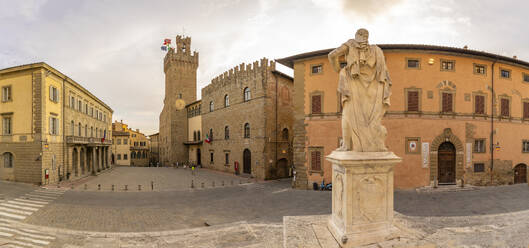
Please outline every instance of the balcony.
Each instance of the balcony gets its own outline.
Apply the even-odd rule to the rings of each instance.
[[[145,146],[131,146],[130,149],[133,150],[149,150],[149,147]]]
[[[69,144],[78,144],[97,145],[110,145],[112,144],[112,140],[110,139],[106,139],[103,141],[102,142],[102,138],[89,137],[71,136],[67,136],[66,138],[66,142]]]

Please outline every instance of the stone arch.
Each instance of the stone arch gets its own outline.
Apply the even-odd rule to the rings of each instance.
[[[430,159],[430,181],[435,181],[438,177],[438,149],[441,144],[445,142],[451,142],[455,146],[456,152],[456,182],[464,177],[464,148],[463,144],[459,138],[454,134],[452,132],[450,128],[445,128],[442,134],[438,136],[433,140],[431,144]]]

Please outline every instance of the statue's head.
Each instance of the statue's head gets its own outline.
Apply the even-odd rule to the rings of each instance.
[[[366,29],[362,28],[360,29],[358,29],[355,35],[355,38],[356,42],[360,43],[364,43],[366,44],[368,43],[369,33]]]

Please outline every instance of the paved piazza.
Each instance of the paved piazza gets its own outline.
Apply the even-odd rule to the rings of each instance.
[[[47,189],[20,183],[0,182],[0,247],[8,243],[14,247],[282,247],[283,233],[283,216],[331,214],[331,194],[327,191],[307,191],[291,189],[289,180],[248,182],[246,178],[201,169],[196,176],[191,175],[190,170],[166,168],[116,168],[110,172],[81,182],[73,190],[64,187]],[[399,218],[418,233],[417,239],[444,247],[527,247],[529,242],[529,188],[526,184],[483,188],[452,192],[411,190],[395,192],[395,209]],[[113,181],[117,185],[133,184],[131,182],[148,182],[156,178],[157,191],[91,190],[98,184],[107,185]],[[215,187],[189,188],[190,179],[208,183],[217,182]],[[233,179],[235,183],[240,179],[242,183],[227,184]],[[84,191],[84,184],[88,184],[88,190]],[[225,186],[217,186],[224,180]]]

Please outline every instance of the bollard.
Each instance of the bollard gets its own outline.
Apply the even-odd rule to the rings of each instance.
[[[212,187],[215,187],[215,182],[213,180],[212,185]]]
[[[154,190],[154,184],[152,180],[151,183],[151,189]]]
[[[98,190],[101,190],[101,186],[102,185],[98,184]]]
[[[124,190],[127,191],[128,189],[128,185],[124,185]]]
[[[141,185],[138,185],[138,191],[141,191]]]
[[[225,185],[223,180],[222,182],[222,186],[224,186]]]
[[[192,179],[191,184],[191,188],[194,188],[194,181]]]
[[[111,190],[114,191],[115,187],[116,186],[112,184],[112,186]]]
[[[204,188],[204,182],[201,183],[201,188]]]
[[[87,190],[87,184],[85,184],[84,187],[85,190]]]

